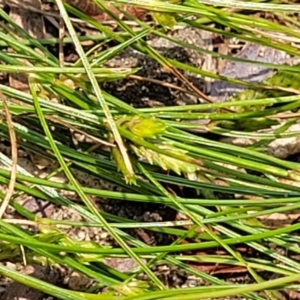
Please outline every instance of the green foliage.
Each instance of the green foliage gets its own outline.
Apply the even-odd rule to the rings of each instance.
[[[135,135],[139,137],[146,138],[153,138],[164,133],[165,132],[167,128],[166,124],[162,121],[158,119],[152,118],[143,118],[138,116],[134,116],[133,118],[128,121],[124,123],[124,127],[130,131]]]
[[[1,72],[29,74],[30,93],[22,92],[0,82],[1,97],[0,108],[4,111],[3,96],[7,101],[19,147],[32,155],[39,155],[59,165],[45,179],[31,173],[18,161],[18,173],[10,206],[23,218],[14,221],[0,217],[0,275],[40,290],[59,299],[85,300],[108,299],[144,300],[157,299],[202,299],[240,295],[248,299],[263,300],[262,290],[269,299],[278,299],[278,293],[292,288],[299,289],[300,260],[288,253],[299,254],[299,237],[293,233],[300,230],[298,222],[270,228],[263,219],[275,213],[286,215],[300,209],[299,176],[300,163],[265,155],[268,144],[278,138],[298,138],[300,132],[288,132],[289,127],[297,122],[300,105],[299,88],[299,66],[272,66],[276,70],[273,77],[248,89],[226,102],[138,109],[102,90],[100,83],[124,79],[132,79],[138,68],[119,69],[103,67],[106,62],[128,48],[155,61],[176,78],[182,94],[185,88],[194,95],[200,93],[183,76],[181,71],[206,79],[207,77],[239,84],[248,84],[237,80],[223,77],[164,56],[146,42],[149,36],[166,37],[177,45],[212,57],[238,61],[236,57],[217,53],[168,36],[166,31],[174,29],[175,25],[192,26],[223,36],[276,48],[295,56],[299,55],[299,50],[287,42],[299,39],[298,20],[279,11],[299,11],[299,5],[256,1],[183,1],[134,1],[133,5],[149,9],[155,24],[137,20],[137,27],[131,28],[126,21],[118,20],[114,31],[107,25],[96,21],[64,3],[58,0],[57,4],[70,36],[62,41],[58,39],[35,40],[15,24],[4,11],[0,9],[2,19],[0,37],[0,54]],[[6,261],[22,263],[25,258],[27,262],[53,267],[60,266],[78,271],[98,283],[90,290],[75,292],[20,273],[5,266]],[[122,214],[103,210],[99,202],[111,205],[158,204],[184,218],[146,222],[139,216],[130,219]],[[40,219],[18,202],[20,195],[48,201],[54,207],[76,212],[83,220],[78,221],[69,219],[57,220],[51,216]],[[194,288],[169,287],[155,267],[162,265],[191,275],[205,284]],[[71,236],[62,225],[77,229],[96,227],[107,233],[115,241],[104,247],[94,240],[82,240]],[[45,45],[56,45],[61,42],[74,44],[80,58],[76,63],[63,67]],[[214,273],[206,272],[207,265],[217,272],[224,267],[242,269],[252,283],[231,285]],[[130,273],[122,273],[103,264],[105,258],[132,258],[139,266]],[[98,34],[78,37],[65,9],[74,15],[91,24]],[[9,185],[13,163],[8,154],[0,150],[0,185]],[[215,136],[257,140],[251,147],[239,147],[219,141]],[[0,127],[0,139],[11,145],[10,125],[2,112]],[[269,11],[279,23],[252,15],[252,10]],[[153,232],[173,243],[151,245]],[[96,41],[96,47],[85,53],[81,43],[84,39]],[[96,183],[104,182],[106,186],[93,188],[81,178],[90,175]],[[68,132],[80,133],[85,139],[74,146]],[[64,191],[74,192],[77,201],[68,199]],[[68,180],[62,182],[52,178],[63,173]],[[263,278],[262,268],[274,279]],[[189,123],[189,120],[203,120],[210,122]],[[131,232],[135,230],[142,236],[143,241]],[[240,253],[241,246],[247,250],[245,257]],[[241,8],[238,13],[225,7]],[[116,3],[128,4],[127,0],[117,0]],[[17,59],[28,59],[30,66]],[[264,36],[264,32],[273,32],[274,36]],[[256,132],[266,128],[268,133]],[[5,199],[4,193],[0,192],[0,198]]]
[[[132,144],[131,148],[138,157],[144,161],[148,162],[148,163],[156,165],[160,167],[166,171],[172,171],[179,175],[183,174],[187,174],[196,172],[200,168],[197,166],[180,160],[154,151],[150,149],[147,149],[143,147],[137,147]],[[185,155],[188,160],[188,156],[186,156],[187,151],[182,150],[177,148],[166,145],[162,145],[161,148],[170,152],[174,152],[184,157]]]
[[[174,27],[177,23],[175,18],[173,15],[165,13],[162,13],[152,12],[151,15],[156,22],[156,23],[160,25],[165,29],[173,29]]]

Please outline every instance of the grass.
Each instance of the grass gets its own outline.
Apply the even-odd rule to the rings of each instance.
[[[239,295],[251,299],[280,299],[280,292],[286,290],[299,290],[300,262],[289,253],[299,254],[298,223],[268,229],[258,218],[275,213],[289,213],[300,208],[300,193],[297,185],[300,180],[299,163],[273,157],[265,153],[264,148],[273,139],[299,136],[299,131],[287,132],[288,127],[297,123],[297,117],[291,116],[285,124],[267,133],[256,132],[276,124],[276,115],[297,112],[300,104],[297,82],[298,66],[262,64],[280,70],[276,84],[272,80],[255,85],[224,77],[166,58],[148,45],[143,38],[151,34],[167,38],[180,45],[211,56],[256,63],[228,55],[223,55],[168,37],[165,29],[173,23],[211,31],[221,35],[276,48],[296,56],[300,54],[297,48],[278,39],[256,34],[254,30],[273,30],[295,41],[299,39],[298,22],[284,12],[299,10],[298,4],[227,1],[221,4],[211,0],[174,3],[155,1],[140,1],[134,5],[161,12],[155,16],[159,24],[150,25],[137,19],[139,26],[135,31],[121,20],[112,15],[120,29],[116,32],[58,0],[56,2],[70,36],[65,42],[73,42],[80,58],[77,63],[61,66],[57,58],[47,49],[47,45],[62,42],[58,39],[35,40],[14,23],[4,11],[0,10],[1,17],[6,21],[0,33],[0,51],[1,71],[9,73],[27,73],[30,93],[22,92],[0,83],[2,116],[0,127],[0,138],[11,142],[12,156],[1,153],[0,183],[9,186],[7,194],[0,193],[2,215],[8,204],[23,216],[22,222],[37,227],[37,233],[22,229],[20,221],[1,218],[0,223],[0,274],[60,299],[178,299],[198,299],[221,298]],[[114,57],[129,46],[155,60],[181,81],[185,79],[179,70],[189,71],[193,74],[243,84],[252,90],[227,102],[151,108],[135,108],[100,89],[98,82],[114,81],[135,74],[138,69],[124,69],[102,68],[103,63]],[[3,262],[24,262],[24,252],[27,261],[54,266],[65,266],[84,274],[98,283],[93,290],[78,292],[56,286],[10,269]],[[186,221],[139,222],[99,210],[91,196],[114,201],[148,203],[156,203],[187,215]],[[75,210],[86,221],[80,222],[37,217],[15,200],[24,194]],[[205,285],[193,288],[172,289],[165,285],[154,267],[163,264],[171,265],[203,280]],[[59,163],[57,170],[44,179],[31,174],[18,164],[17,147]],[[74,240],[57,226],[100,227],[107,231],[117,243],[119,247],[104,247],[94,242]],[[72,14],[94,26],[99,34],[83,38],[100,42],[113,39],[117,45],[100,52],[96,49],[85,53],[67,13]],[[221,277],[192,267],[196,264],[240,266],[250,278],[250,283],[232,285]],[[128,228],[141,228],[173,237],[173,244],[152,246],[127,233]],[[199,128],[224,137],[238,137],[258,139],[252,147],[240,147],[223,143],[188,131]],[[138,266],[131,274],[124,274],[103,264],[103,259],[109,257],[129,257],[135,260]],[[119,187],[119,191],[93,188],[82,185],[76,178],[72,170],[78,170]],[[80,152],[66,142],[66,134],[73,129],[94,141]],[[282,21],[276,23],[252,15],[251,11],[268,11]],[[199,196],[189,197],[171,192],[173,186],[187,189]],[[64,190],[75,192],[81,202],[75,202],[60,194]],[[189,119],[207,118],[212,122],[208,125],[192,124]],[[58,183],[51,178],[60,174],[66,175],[67,183]],[[213,255],[207,251],[216,248],[225,250],[225,254]],[[239,245],[244,245],[249,253],[244,257],[239,251]],[[18,58],[24,58],[32,63],[32,68],[22,64]],[[254,96],[253,89],[261,93],[258,100]],[[96,294],[105,286],[109,290],[102,294]],[[59,104],[48,100],[53,97],[60,100]],[[105,10],[105,2],[96,1]],[[139,277],[143,272],[149,280]],[[235,7],[235,11],[229,11],[226,7]],[[7,51],[8,47],[13,49],[15,53]],[[190,83],[186,83],[187,88],[193,88]],[[252,200],[242,197],[251,195]],[[127,4],[124,0],[114,2]],[[11,33],[13,27],[18,35]],[[191,15],[198,18],[191,21]],[[10,100],[17,99],[21,104]]]

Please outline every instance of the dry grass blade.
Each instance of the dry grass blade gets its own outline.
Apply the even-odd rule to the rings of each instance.
[[[15,132],[11,114],[7,104],[6,98],[0,90],[0,97],[3,104],[5,117],[7,124],[9,132],[11,147],[11,151],[12,163],[10,180],[7,191],[5,197],[2,202],[0,208],[0,219],[1,219],[3,215],[9,204],[11,198],[14,192],[15,185],[16,181],[17,170],[18,156],[18,149],[16,133]]]
[[[1,154],[0,183],[11,190],[2,203],[2,215],[9,202],[11,208],[0,221],[0,285],[4,276],[56,298],[82,300],[99,298],[108,299],[180,299],[182,291],[191,299],[241,294],[246,299],[263,300],[265,296],[272,300],[284,297],[291,284],[298,288],[300,264],[298,235],[300,164],[289,157],[282,159],[268,153],[271,143],[298,139],[299,128],[295,128],[300,106],[298,67],[286,65],[287,59],[297,55],[298,48],[292,46],[299,34],[296,23],[289,29],[286,22],[269,13],[238,10],[240,14],[194,1],[140,1],[129,7],[125,0],[117,0],[113,3],[100,0],[55,0],[68,31],[64,31],[62,22],[46,22],[47,33],[54,37],[46,40],[33,39],[2,11],[0,57],[3,72],[29,74],[31,93],[22,92],[0,77],[0,87],[6,98],[0,105],[8,122],[0,123]],[[53,269],[57,267],[63,278],[57,285],[42,285],[40,280],[11,271],[5,264],[20,262],[24,265],[47,264]],[[131,166],[135,176],[134,185],[126,182],[124,157]],[[236,146],[231,139],[240,137],[255,144]],[[10,154],[9,142],[18,152],[17,174],[6,169],[16,169],[16,156]],[[49,15],[58,8],[53,3],[47,7]],[[68,13],[78,19],[75,25]],[[110,130],[116,128],[117,140]],[[66,44],[64,35],[72,36]],[[72,281],[73,271],[79,275]],[[4,294],[12,299],[14,293]],[[14,137],[19,143],[13,145]]]

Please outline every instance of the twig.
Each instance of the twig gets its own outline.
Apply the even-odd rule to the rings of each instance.
[[[189,94],[194,96],[198,96],[197,94],[191,91],[187,90],[183,88],[167,82],[163,82],[163,81],[151,78],[148,78],[136,75],[129,75],[128,78],[130,78],[141,81],[145,81],[161,85],[162,86],[168,87],[168,88],[176,90],[183,93]]]

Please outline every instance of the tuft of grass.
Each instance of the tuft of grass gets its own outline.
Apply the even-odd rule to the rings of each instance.
[[[276,158],[264,153],[266,144],[278,138],[299,137],[299,132],[286,130],[298,120],[292,115],[284,125],[267,133],[256,132],[260,129],[272,129],[280,113],[299,112],[300,99],[296,77],[286,75],[299,73],[299,66],[267,64],[216,53],[168,36],[166,30],[176,23],[213,32],[219,35],[274,48],[295,56],[299,56],[299,50],[291,44],[282,42],[274,36],[256,35],[255,30],[281,33],[291,40],[299,39],[298,23],[286,13],[300,8],[298,4],[291,4],[233,1],[217,2],[213,0],[176,2],[156,1],[139,1],[131,4],[154,12],[156,22],[152,25],[137,19],[138,28],[133,30],[123,21],[111,15],[120,28],[116,32],[59,0],[56,3],[70,36],[62,41],[58,39],[35,40],[14,23],[1,8],[0,14],[6,23],[1,25],[0,40],[1,72],[27,74],[30,93],[21,92],[10,87],[5,83],[0,84],[1,96],[0,108],[4,110],[6,103],[12,118],[11,125],[4,112],[0,125],[1,140],[11,141],[10,129],[12,125],[19,147],[31,153],[40,155],[58,164],[58,168],[45,179],[28,172],[17,162],[16,182],[9,203],[23,218],[21,222],[0,219],[0,274],[60,299],[168,299],[196,299],[219,298],[239,295],[251,299],[279,299],[281,291],[298,289],[300,262],[288,253],[299,253],[299,238],[295,233],[300,227],[298,223],[269,228],[258,218],[277,213],[289,213],[300,208],[300,163]],[[100,89],[99,83],[128,78],[139,70],[128,68],[104,68],[103,64],[130,47],[156,61],[191,89],[191,83],[185,81],[180,69],[204,77],[246,85],[247,93],[225,102],[150,108],[135,108]],[[195,50],[209,56],[261,65],[280,70],[276,78],[256,85],[211,73],[165,57],[146,43],[144,38],[151,34],[171,40],[179,46]],[[9,269],[3,263],[7,261],[21,262],[24,250],[27,262],[67,267],[82,273],[95,281],[97,285],[95,289],[78,292],[56,286]],[[92,197],[115,201],[160,204],[186,216],[185,221],[140,222],[99,210]],[[56,206],[72,209],[84,218],[84,222],[39,218],[18,203],[17,198],[23,194],[47,201]],[[168,288],[154,269],[163,263],[173,266],[203,280],[204,285],[194,288]],[[99,227],[108,232],[119,246],[103,247],[95,242],[77,241],[60,229],[60,225],[76,227]],[[101,51],[93,49],[85,53],[81,45],[83,38],[77,37],[68,12],[93,26],[98,34],[83,39],[99,42],[114,41],[116,45]],[[231,284],[219,277],[194,266],[207,264],[240,267],[250,278],[251,283]],[[61,67],[58,60],[46,47],[60,42],[73,43],[79,56],[78,62]],[[172,237],[173,242],[168,245],[151,246],[126,232],[129,228],[137,229],[142,228]],[[240,147],[210,139],[205,135],[192,133],[195,129],[225,137],[239,137],[258,140],[253,147]],[[139,266],[130,273],[121,273],[103,264],[105,258],[120,258],[131,257]],[[73,170],[77,170],[113,185],[120,190],[89,188],[77,180]],[[0,185],[10,185],[14,164],[13,159],[0,152]],[[66,141],[66,135],[70,130],[80,133],[93,141],[79,151]],[[271,12],[282,21],[277,23],[252,15],[251,10]],[[74,191],[81,202],[70,201],[61,191]],[[68,183],[57,183],[52,177],[59,174],[66,175]],[[190,190],[194,197],[174,192],[173,187]],[[189,120],[206,119],[212,122],[207,125],[199,125]],[[21,227],[22,223],[35,226],[36,233]],[[32,68],[22,64],[18,58],[26,59],[31,62]],[[241,244],[250,252],[244,257],[239,250]],[[208,251],[216,248],[224,251],[219,255],[213,255]],[[98,6],[105,10],[105,2],[96,0]],[[97,294],[105,286],[109,292]],[[209,98],[194,90],[200,98]],[[60,103],[52,102],[52,98],[61,99]],[[128,4],[123,0],[118,0],[114,3]],[[5,196],[1,191],[0,196],[4,203]],[[11,33],[12,26],[19,36]],[[267,280],[266,275],[276,279]]]

